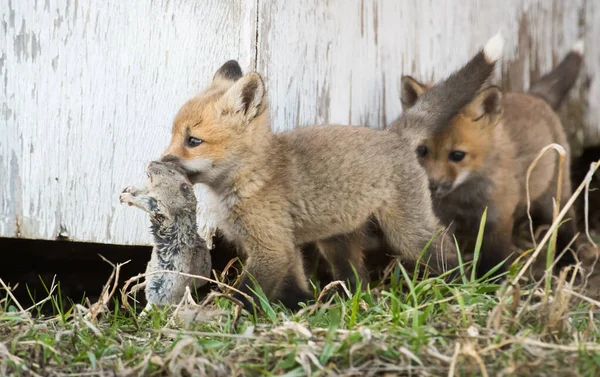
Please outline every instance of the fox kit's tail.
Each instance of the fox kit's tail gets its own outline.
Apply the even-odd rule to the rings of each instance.
[[[575,44],[571,50],[560,63],[551,71],[545,75],[536,83],[531,87],[529,93],[540,97],[550,104],[552,108],[556,110],[560,105],[575,82],[579,73],[583,60],[584,44],[581,39]]]
[[[504,43],[502,36],[499,32],[487,42],[482,50],[477,53],[467,64],[444,80],[435,85],[421,96],[414,106],[402,113],[400,117],[390,125],[390,129],[414,141],[415,146],[425,138],[439,130],[449,123],[460,110],[473,100],[475,96],[494,71],[495,64],[501,56]]]

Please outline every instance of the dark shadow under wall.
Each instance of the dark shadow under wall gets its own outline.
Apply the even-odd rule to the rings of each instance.
[[[113,267],[101,258],[99,254],[114,264],[129,262],[120,268],[119,289],[126,280],[145,271],[147,263],[150,257],[152,248],[143,246],[130,246],[64,241],[54,241],[0,238],[0,249],[5,256],[0,266],[0,278],[9,286],[15,288],[12,292],[23,307],[27,307],[46,297],[55,275],[56,281],[60,283],[60,293],[66,311],[74,303],[84,303],[85,297],[93,303],[98,300],[103,288],[111,274]],[[220,272],[235,255],[235,251],[218,239],[217,244],[225,245],[213,250],[213,267]],[[45,305],[44,314],[52,314],[52,305]],[[3,291],[0,298],[6,297]],[[215,287],[210,286],[202,291]]]
[[[151,247],[109,245],[105,244],[73,242],[67,241],[53,241],[0,238],[0,249],[5,257],[0,265],[0,278],[11,287],[16,287],[13,292],[20,304],[25,307],[46,297],[54,277],[56,274],[56,282],[60,282],[60,291],[65,309],[71,307],[69,299],[76,303],[82,303],[86,296],[91,302],[97,301],[104,285],[107,281],[113,269],[108,263],[101,259],[99,253],[114,264],[131,261],[121,268],[120,284],[128,278],[144,272],[151,251]],[[50,305],[45,305],[44,314],[52,314]],[[0,296],[5,297],[4,291]]]
[[[571,169],[571,177],[573,190],[577,189],[589,171],[591,164],[600,160],[600,146],[598,147],[592,147],[584,149],[582,154],[577,158],[573,159]],[[589,221],[590,227],[598,231],[600,227],[600,171],[597,171],[590,184],[590,188],[588,197],[589,201]],[[584,210],[585,200],[584,191],[575,201],[575,206],[578,228],[581,230],[585,229],[585,214]]]

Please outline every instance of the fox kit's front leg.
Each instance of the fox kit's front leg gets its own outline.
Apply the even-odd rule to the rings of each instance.
[[[354,292],[358,284],[357,277],[361,280],[363,287],[367,285],[369,281],[369,277],[363,261],[365,230],[361,228],[353,232],[347,234],[334,236],[327,239],[318,241],[317,244],[320,252],[331,266],[333,277],[336,280],[344,281],[349,283],[351,291]]]
[[[295,247],[292,241],[292,233],[283,229],[270,229],[266,231],[260,232],[248,231],[246,239],[242,241],[242,247],[246,254],[245,268],[238,289],[253,298],[257,305],[259,300],[252,291],[255,287],[252,281],[253,278],[269,300],[279,300],[286,306],[292,309],[297,309],[299,302],[307,301],[310,297],[308,283],[304,272],[301,252]],[[236,293],[232,296],[241,301],[248,310],[249,303],[245,296]]]
[[[150,214],[154,214],[158,208],[156,199],[148,194],[148,190],[144,188],[138,188],[131,186],[127,186],[120,195],[120,201],[121,203],[135,206],[141,209]]]

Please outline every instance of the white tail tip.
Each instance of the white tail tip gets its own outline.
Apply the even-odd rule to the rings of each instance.
[[[483,51],[485,58],[488,63],[495,63],[501,57],[504,45],[504,41],[500,31],[492,37],[485,45]]]
[[[584,54],[584,50],[585,46],[584,41],[585,40],[581,39],[576,42],[571,50],[571,51],[576,53],[581,56]]]

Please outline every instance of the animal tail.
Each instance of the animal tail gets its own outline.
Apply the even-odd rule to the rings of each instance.
[[[584,48],[584,44],[583,40],[579,40],[561,62],[551,71],[545,75],[536,83],[530,88],[529,93],[542,98],[555,110],[561,105],[564,99],[574,84],[578,76],[583,60]]]
[[[428,90],[419,98],[414,106],[404,112],[390,125],[389,129],[408,138],[416,145],[448,124],[460,111],[464,107],[471,102],[492,74],[496,63],[501,57],[504,44],[503,36],[497,32],[485,45],[468,63],[444,80],[438,83]]]

